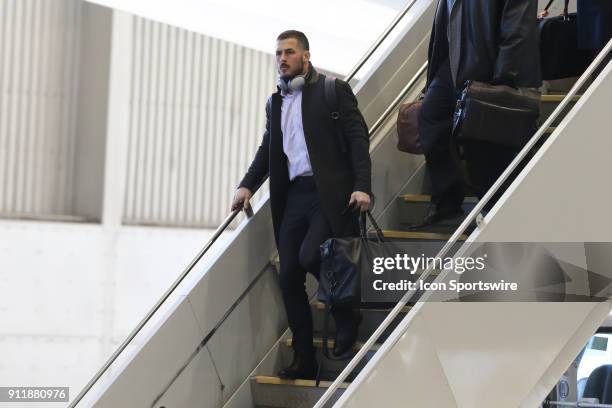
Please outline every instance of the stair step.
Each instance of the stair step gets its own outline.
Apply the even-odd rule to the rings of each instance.
[[[360,309],[362,314],[362,321],[359,327],[358,340],[362,341],[366,341],[376,330],[388,315],[392,308],[386,307],[386,304],[376,304],[376,303]],[[321,337],[324,330],[325,308],[325,304],[321,302],[316,302],[311,305],[314,332]],[[387,329],[382,333],[378,340],[380,342],[384,342],[394,329],[410,310],[412,306],[405,306],[402,310],[391,323]],[[329,321],[328,335],[331,339],[335,336],[336,328],[334,319],[330,317]]]
[[[567,95],[565,94],[549,94],[545,95],[541,95],[541,102],[544,103],[559,103],[563,101]],[[571,102],[576,102],[583,96],[581,95],[575,95],[571,98]]]
[[[539,122],[542,123],[546,120],[563,100],[567,96],[564,94],[560,94],[558,95],[542,95],[541,97]],[[576,95],[571,98],[569,103],[566,107],[565,111],[572,108],[580,98],[583,95]],[[562,113],[558,118],[553,121],[554,126],[558,125],[564,115]]]
[[[255,376],[250,378],[251,384],[251,388],[255,406],[259,408],[309,408],[313,407],[327,389],[331,386],[332,382],[328,381],[321,381],[317,388],[315,380],[289,380],[271,376]],[[335,392],[326,406],[332,406],[351,383],[342,383]]]
[[[317,349],[323,349],[323,339],[316,336],[313,340],[313,346]],[[360,350],[364,346],[365,342],[357,341],[352,348],[356,351]],[[284,343],[288,347],[292,347],[292,337],[285,339]],[[330,349],[334,347],[334,341],[331,337],[328,341],[328,345]],[[374,344],[370,350],[373,351],[377,351],[381,344]]]
[[[431,203],[431,195],[417,194],[405,194],[399,196],[403,201],[410,202],[422,202]],[[464,197],[464,204],[471,204],[469,203],[475,204],[478,202],[478,198],[474,197]]]
[[[401,225],[412,225],[421,221],[427,214],[431,206],[431,195],[404,194],[399,196],[398,205],[398,220]],[[452,234],[464,219],[472,210],[478,202],[477,197],[465,197],[462,207],[464,213],[460,215],[440,222],[425,228],[424,232]]]
[[[320,376],[321,380],[332,381],[340,374],[349,363],[353,357],[366,342],[358,341],[353,348],[351,352],[349,352],[340,360],[330,360],[324,354],[323,345],[323,341],[321,337],[316,337],[312,340],[315,347],[315,356],[317,360],[321,365],[321,372]],[[371,349],[366,352],[364,357],[359,361],[347,378],[347,381],[352,381],[375,354],[382,344],[376,342]],[[282,352],[288,364],[292,359],[293,354],[292,349],[292,338],[287,338],[281,344],[282,348]],[[329,351],[331,355],[334,343],[333,336],[331,333],[328,341]]]
[[[294,379],[296,380],[287,379],[283,379],[279,377],[273,376],[263,376],[259,375],[252,378],[259,384],[280,385],[289,385],[299,387],[316,387],[316,383],[314,380]],[[320,381],[319,386],[321,388],[327,388],[331,386],[332,382],[330,381]],[[340,383],[339,388],[347,389],[350,384],[349,383]]]
[[[387,238],[403,240],[428,241],[447,241],[451,238],[451,234],[445,233],[427,232],[421,231],[410,231],[388,230],[383,230],[383,235]],[[458,240],[460,241],[464,241],[467,239],[467,235],[461,234]]]
[[[387,313],[391,311],[391,308],[383,307],[379,308],[375,307],[366,307],[359,309],[363,312],[387,312]],[[313,303],[314,308],[318,310],[325,310],[325,303],[318,301]],[[399,313],[408,313],[412,307],[408,305],[403,307],[401,312]],[[439,275],[439,271],[433,271],[432,274],[436,276]]]

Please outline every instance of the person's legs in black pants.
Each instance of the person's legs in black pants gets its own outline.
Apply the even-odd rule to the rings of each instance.
[[[463,182],[459,162],[458,152],[451,139],[453,114],[455,110],[458,94],[453,83],[448,59],[441,66],[429,86],[424,99],[419,118],[419,135],[426,159],[426,165],[432,184],[432,210],[423,222],[414,227],[424,226],[445,218],[460,214],[464,196]]]
[[[327,239],[333,236],[333,232],[322,211],[316,188],[312,177],[301,177],[294,180],[289,187],[287,203],[279,235],[280,283],[289,324],[293,335],[293,345],[295,356],[293,364],[280,372],[280,376],[292,378],[312,378],[316,377],[317,367],[312,343],[313,335],[312,315],[305,288],[306,271],[311,272],[318,279],[320,264],[320,256],[319,247]]]

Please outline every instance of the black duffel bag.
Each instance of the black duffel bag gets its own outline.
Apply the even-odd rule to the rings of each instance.
[[[359,306],[361,298],[361,281],[362,275],[372,271],[372,259],[377,256],[391,256],[392,252],[386,241],[382,232],[370,212],[361,212],[359,219],[360,229],[360,237],[336,238],[330,238],[320,246],[321,254],[321,262],[318,292],[318,300],[325,303],[323,339],[323,350],[326,357],[334,360],[338,359],[330,355],[328,345],[328,329],[331,307],[347,308],[355,308]],[[372,239],[367,238],[366,215],[376,231],[376,238]]]
[[[578,49],[577,17],[576,13],[568,13],[568,6],[569,0],[565,0],[564,11],[563,15],[538,20],[539,42],[542,75],[542,79],[547,80],[552,80],[580,76],[592,61],[588,51]],[[554,0],[550,0],[544,9],[546,12]]]
[[[458,143],[475,141],[499,144],[518,149],[522,148],[533,134],[536,129],[540,106],[540,92],[533,88],[514,88],[504,85],[493,85],[476,81],[467,81],[456,107],[453,123],[453,136]]]

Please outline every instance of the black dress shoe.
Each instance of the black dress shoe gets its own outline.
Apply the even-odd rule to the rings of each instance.
[[[447,210],[440,210],[432,205],[429,209],[427,214],[419,223],[413,224],[408,227],[410,229],[419,229],[435,224],[444,220],[457,217],[464,214],[463,208],[459,207],[455,209]]]
[[[319,372],[319,366],[313,353],[306,355],[294,351],[294,356],[291,365],[282,369],[278,373],[278,377],[285,379],[301,379],[318,380]]]
[[[362,320],[362,316],[360,312],[357,312],[350,310],[348,322],[336,322],[336,335],[333,350],[334,357],[342,357],[347,354],[351,350],[357,339],[359,326]]]

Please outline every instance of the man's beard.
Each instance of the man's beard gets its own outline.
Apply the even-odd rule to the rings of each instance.
[[[294,74],[291,74],[281,75],[281,78],[286,82],[288,82],[297,76],[302,74],[304,70],[304,62],[300,60],[300,64],[298,72]]]

